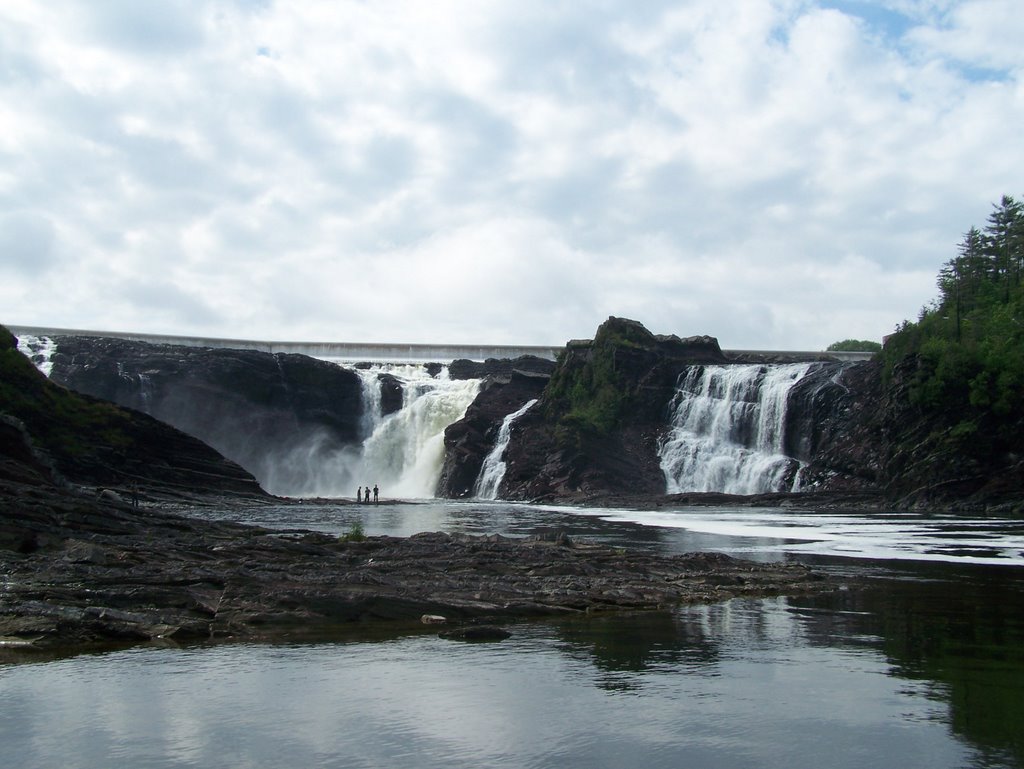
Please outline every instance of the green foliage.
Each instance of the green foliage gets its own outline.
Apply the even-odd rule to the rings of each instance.
[[[925,412],[941,416],[952,427],[946,438],[959,443],[975,456],[1020,448],[1024,413],[1024,283],[1020,280],[1024,261],[1024,206],[1008,196],[1001,198],[983,231],[973,227],[966,233],[956,256],[945,263],[936,280],[941,294],[932,305],[923,308],[916,323],[904,323],[887,342],[881,357],[889,377],[904,360],[915,360],[916,367],[907,393],[910,403]]]
[[[617,364],[618,356],[624,353],[639,352],[651,349],[655,342],[653,335],[639,323],[617,318],[609,318],[599,329],[583,360],[577,359],[581,351],[570,348],[562,352],[558,365],[545,393],[550,406],[548,416],[557,421],[559,435],[566,441],[578,438],[581,433],[606,435],[620,425],[622,417],[632,405],[631,387]]]
[[[367,540],[362,522],[357,520],[358,521],[353,522],[348,532],[339,536],[339,541],[346,542],[361,542]]]
[[[126,448],[132,444],[132,439],[126,432],[131,422],[126,412],[114,405],[86,398],[50,382],[12,345],[5,344],[0,347],[0,411],[12,415],[26,424],[37,441],[55,456],[81,457],[94,451],[97,445],[112,449]],[[0,335],[7,334],[6,330],[0,325]]]
[[[848,339],[836,342],[829,345],[825,350],[834,352],[838,351],[859,352],[878,352],[882,349],[882,345],[878,342],[863,340]]]

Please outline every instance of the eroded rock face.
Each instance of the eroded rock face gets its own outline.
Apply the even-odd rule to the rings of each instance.
[[[599,328],[593,340],[569,342],[538,405],[522,417],[506,453],[508,468],[503,486],[503,497],[524,500],[557,499],[564,500],[583,499],[604,493],[650,494],[664,493],[665,483],[657,451],[667,426],[667,412],[680,372],[690,365],[726,362],[716,340],[710,337],[654,336],[638,322],[612,317]]]
[[[484,460],[494,446],[500,426],[507,415],[515,412],[529,401],[540,396],[548,380],[546,375],[513,371],[505,378],[489,376],[483,382],[480,392],[462,419],[449,426],[445,432],[445,458],[438,486],[438,495],[445,498],[456,499],[472,496]]]
[[[26,482],[26,473],[42,485],[76,484],[127,487],[132,484],[184,493],[208,491],[264,495],[251,475],[202,442],[151,417],[66,389],[46,379],[16,348],[15,339],[0,326],[0,466],[0,477]]]
[[[802,472],[803,488],[832,491],[880,489],[884,478],[884,443],[875,420],[881,401],[882,391],[878,363],[869,361],[858,363],[838,363],[818,365],[794,386],[789,395],[786,425],[786,453],[808,464]]]
[[[327,362],[299,355],[150,344],[110,338],[82,337],[57,337],[51,379],[75,390],[144,412],[205,442],[250,471],[273,492],[311,484],[307,475],[325,464],[324,458],[361,439],[362,387],[358,374]],[[384,390],[388,407],[401,406],[401,387],[388,386]]]

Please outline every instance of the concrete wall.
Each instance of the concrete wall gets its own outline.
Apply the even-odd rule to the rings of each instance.
[[[36,336],[92,336],[118,338],[160,344],[236,349],[249,349],[273,353],[296,353],[318,358],[348,361],[397,362],[438,362],[445,363],[461,358],[479,361],[494,358],[514,358],[526,355],[555,360],[562,346],[469,345],[333,342],[281,342],[197,337],[20,326],[8,326],[12,333]],[[833,359],[853,361],[870,359],[871,352],[774,351],[756,350],[724,350],[727,356],[805,357],[809,360]]]

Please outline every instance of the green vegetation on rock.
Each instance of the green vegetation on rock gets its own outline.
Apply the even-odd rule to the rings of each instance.
[[[126,412],[112,404],[86,398],[49,382],[17,348],[15,339],[5,327],[0,326],[0,413],[6,413],[20,420],[26,425],[37,442],[56,457],[80,458],[92,451],[97,444],[113,449],[124,449],[133,442],[126,432],[130,421]]]
[[[548,416],[556,419],[563,436],[577,432],[606,435],[619,426],[622,416],[632,405],[631,385],[619,364],[620,358],[638,353],[643,354],[655,347],[656,339],[641,323],[619,318],[610,318],[598,328],[592,343],[585,347],[568,347],[561,355],[555,372],[545,392],[549,405]]]
[[[846,339],[841,341],[835,342],[829,345],[825,350],[831,352],[879,352],[882,348],[881,343],[867,340]]]
[[[365,530],[361,521],[355,521],[351,526],[347,532],[339,536],[339,541],[346,542],[361,542],[366,540]]]
[[[949,429],[941,435],[933,434],[930,440],[945,443],[948,449],[985,461],[1003,452],[1015,452],[1021,448],[1024,431],[1024,271],[1024,205],[1005,195],[991,214],[983,231],[972,226],[960,244],[957,255],[945,262],[938,276],[939,298],[921,310],[917,322],[906,322],[887,340],[882,356],[887,377],[891,382],[899,369],[911,368],[906,396],[913,407],[937,417]]]

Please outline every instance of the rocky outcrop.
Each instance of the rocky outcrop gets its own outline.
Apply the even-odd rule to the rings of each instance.
[[[555,368],[555,362],[534,356],[527,355],[512,359],[497,359],[491,358],[482,362],[465,359],[457,359],[448,366],[449,376],[453,379],[482,379],[489,378],[499,381],[507,381],[514,374],[543,377],[550,377]]]
[[[0,466],[0,475],[14,481],[28,473],[40,483],[122,487],[144,485],[150,494],[157,491],[179,494],[211,492],[264,496],[253,476],[202,442],[148,416],[66,389],[48,380],[17,350],[15,337],[0,326]]]
[[[205,442],[253,473],[267,487],[303,488],[310,480],[303,476],[324,465],[332,454],[361,440],[362,387],[358,374],[327,362],[300,355],[151,344],[111,338],[55,336],[56,350],[52,357],[52,380],[75,390],[144,412]],[[382,406],[393,411],[401,407],[402,393],[397,381],[388,381],[382,391]]]
[[[687,366],[727,362],[716,340],[710,337],[655,336],[636,321],[610,317],[598,330],[593,340],[569,342],[538,404],[521,418],[505,456],[508,467],[502,488],[503,497],[524,500],[556,499],[569,501],[606,493],[651,494],[664,493],[665,483],[657,452],[667,424],[667,407],[674,394],[678,376]]]
[[[445,432],[445,457],[437,492],[440,497],[456,499],[472,496],[484,459],[494,446],[498,431],[505,417],[515,412],[527,402],[540,396],[550,377],[545,374],[510,370],[505,378],[500,374],[486,376],[481,386],[481,390],[463,418],[447,428]]]
[[[454,379],[482,379],[479,394],[462,419],[449,426],[445,432],[445,459],[438,485],[437,494],[442,497],[456,499],[472,496],[484,459],[494,446],[497,434],[506,416],[515,412],[529,401],[540,397],[555,368],[555,362],[533,356],[522,356],[515,359],[489,359],[481,363],[462,359],[453,361],[449,368],[449,375]]]
[[[916,360],[909,358],[899,363],[887,378],[883,376],[881,362],[824,365],[812,371],[792,389],[789,402],[787,452],[807,463],[802,473],[803,489],[841,494],[845,492],[880,492],[890,507],[990,511],[1018,511],[1024,509],[1024,461],[1012,455],[980,458],[955,438],[951,416],[914,406],[907,390],[915,375]]]
[[[314,533],[281,534],[232,524],[206,522],[78,498],[23,507],[9,518],[0,542],[0,564],[6,583],[0,594],[0,643],[6,646],[44,646],[167,639],[314,637],[337,633],[340,624],[371,621],[418,623],[424,615],[446,624],[604,611],[653,609],[685,602],[714,602],[737,596],[805,593],[829,588],[822,579],[801,566],[754,564],[715,554],[663,556],[573,541],[564,536],[551,540],[523,540],[428,533],[401,539],[382,536],[354,542]]]
[[[803,490],[876,490],[882,488],[885,478],[884,442],[875,417],[883,396],[878,363],[870,361],[851,364],[835,363],[821,365],[811,369],[790,391],[786,419],[786,453],[806,464],[801,474]]]
[[[1024,431],[1016,431],[1016,445],[997,453],[977,453],[970,434],[961,434],[957,428],[961,415],[916,405],[909,392],[917,377],[920,363],[916,356],[907,356],[896,364],[883,381],[880,371],[876,380],[878,399],[856,423],[849,442],[855,451],[865,444],[876,440],[880,482],[889,497],[901,508],[983,511],[1021,514],[1024,510]],[[1005,418],[993,411],[984,418],[990,425],[999,423]],[[867,399],[873,394],[869,386],[861,385]]]

